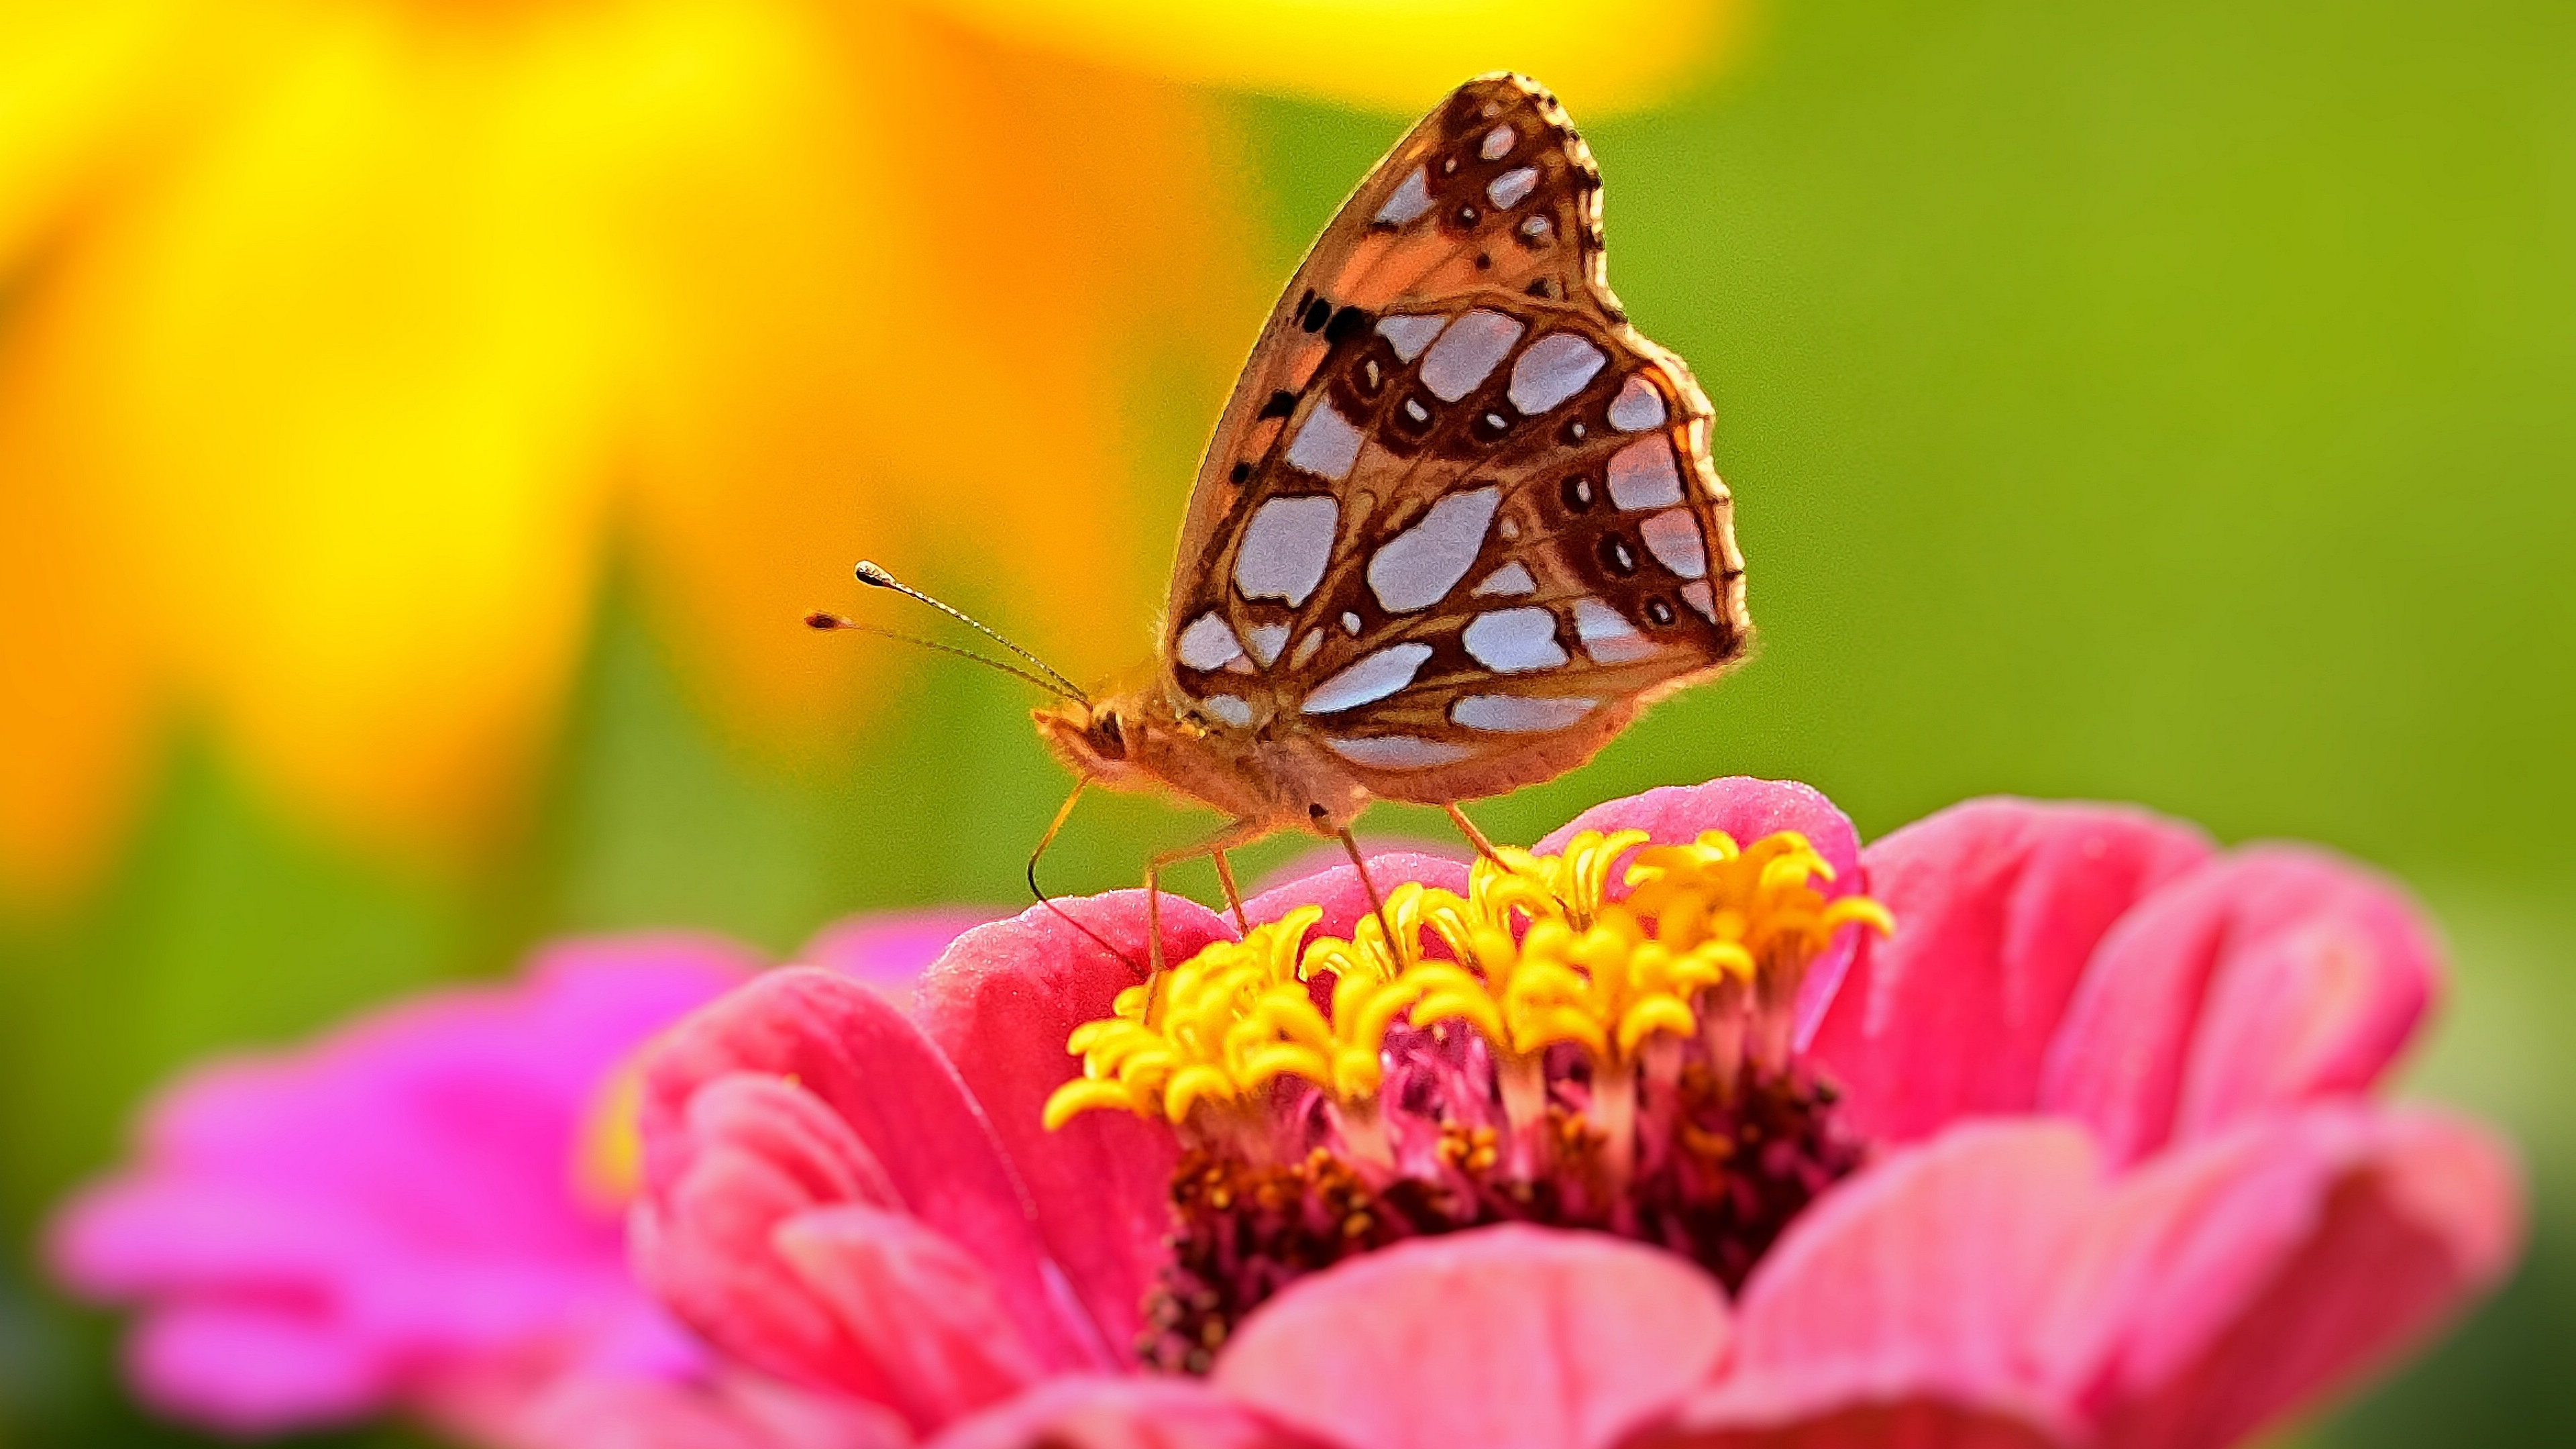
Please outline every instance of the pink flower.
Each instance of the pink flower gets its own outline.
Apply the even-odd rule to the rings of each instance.
[[[722,1364],[639,1290],[626,1264],[622,1215],[634,1178],[632,1054],[654,1031],[750,977],[758,961],[726,943],[684,937],[634,937],[562,944],[539,956],[519,982],[443,990],[369,1014],[302,1048],[201,1067],[162,1093],[147,1111],[137,1161],[67,1203],[50,1235],[53,1271],[82,1294],[145,1309],[129,1345],[130,1371],[141,1394],[168,1413],[238,1433],[272,1432],[399,1410],[418,1413],[473,1441],[512,1446],[682,1446],[707,1449],[878,1443],[878,1416],[823,1402]],[[805,955],[862,977],[900,982],[979,916],[956,914],[853,923],[826,934]]]
[[[1163,904],[1170,973],[1147,996],[1139,893],[1077,900],[968,933],[923,977],[909,1010],[822,971],[775,971],[691,1016],[649,1059],[636,1261],[665,1302],[728,1355],[784,1381],[883,1408],[938,1445],[1446,1446],[2226,1446],[2389,1362],[2507,1270],[2519,1246],[2521,1190],[2509,1150],[2473,1122],[2368,1096],[2432,998],[2436,949],[2400,892],[2341,860],[2288,847],[2219,852],[2189,828],[2126,810],[1986,800],[1947,811],[1861,851],[1848,821],[1804,786],[1724,779],[1606,804],[1503,867],[1377,856],[1388,935],[1350,869],[1303,878],[1248,903],[1251,936],[1187,902]]]

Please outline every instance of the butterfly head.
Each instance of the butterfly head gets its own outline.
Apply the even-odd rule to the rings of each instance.
[[[1033,719],[1043,741],[1077,775],[1114,788],[1126,788],[1158,777],[1152,762],[1168,750],[1172,725],[1154,720],[1142,692],[1119,692],[1090,702],[1067,698],[1033,711]]]

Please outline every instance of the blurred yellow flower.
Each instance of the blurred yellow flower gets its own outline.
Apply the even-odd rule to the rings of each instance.
[[[423,859],[459,859],[508,817],[566,689],[606,565],[624,557],[691,677],[756,731],[845,715],[869,653],[816,647],[793,621],[834,594],[860,550],[1087,606],[1014,619],[1077,671],[1123,663],[1140,637],[1161,555],[1124,491],[1148,361],[1216,398],[1265,298],[1240,238],[1259,212],[1220,109],[1183,83],[1225,83],[1414,110],[1469,71],[1507,62],[1547,74],[1590,114],[1659,96],[1703,58],[1726,13],[1714,0],[1603,0],[1578,19],[1512,0],[1407,3],[683,0],[0,0],[0,886],[13,893],[74,882],[107,854],[172,717],[200,718],[257,779],[330,830]]]

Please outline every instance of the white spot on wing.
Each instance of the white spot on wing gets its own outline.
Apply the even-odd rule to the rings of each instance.
[[[1342,757],[1365,767],[1386,770],[1409,770],[1431,768],[1454,763],[1470,756],[1474,750],[1463,746],[1406,735],[1348,738],[1324,737],[1327,746]]]
[[[1420,377],[1425,386],[1443,401],[1456,402],[1479,385],[1508,353],[1525,328],[1518,320],[1494,311],[1479,309],[1464,314],[1447,328],[1429,350],[1420,367]]]
[[[1483,613],[1468,623],[1461,636],[1465,648],[1476,661],[1491,670],[1502,673],[1517,673],[1557,667],[1568,662],[1569,656],[1555,639],[1556,619],[1549,610],[1535,606]]]
[[[1290,668],[1302,669],[1318,652],[1323,641],[1321,630],[1310,630],[1298,643],[1290,658]]]
[[[1661,393],[1641,373],[1627,379],[1608,410],[1609,421],[1622,431],[1635,432],[1662,426],[1667,416]]]
[[[1538,173],[1535,167],[1523,166],[1496,177],[1487,188],[1488,197],[1497,208],[1506,210],[1517,205],[1530,194],[1537,184]]]
[[[1427,315],[1395,315],[1379,319],[1375,331],[1387,338],[1400,360],[1410,364],[1438,336],[1447,324],[1447,318]]]
[[[1348,475],[1365,438],[1328,400],[1315,407],[1288,446],[1284,458],[1291,466],[1336,481]]]
[[[1247,639],[1251,652],[1265,668],[1276,660],[1290,633],[1290,625],[1274,623],[1253,626],[1247,631]]]
[[[1488,486],[1446,495],[1433,504],[1416,525],[1384,543],[1370,560],[1366,577],[1381,606],[1393,613],[1423,609],[1445,597],[1472,568],[1499,502],[1499,489]]]
[[[1470,728],[1492,732],[1545,732],[1565,729],[1579,722],[1594,709],[1599,701],[1591,698],[1541,698],[1499,694],[1466,695],[1453,703],[1448,714],[1452,722]]]
[[[1635,441],[1613,456],[1608,466],[1608,488],[1615,505],[1624,511],[1663,507],[1682,502],[1683,496],[1680,479],[1669,442],[1660,436]]]
[[[1250,703],[1242,697],[1228,694],[1212,695],[1201,702],[1203,706],[1213,717],[1236,728],[1247,728],[1252,724],[1253,712]]]
[[[1707,580],[1686,584],[1680,591],[1683,598],[1694,610],[1712,622],[1717,620],[1713,587]]]
[[[1354,636],[1358,635],[1362,626],[1362,621],[1356,613],[1346,611],[1340,617],[1340,623],[1347,633]]]
[[[1645,639],[1626,618],[1599,599],[1586,596],[1575,601],[1574,614],[1577,635],[1587,653],[1598,663],[1611,664],[1631,662],[1657,653],[1657,646]]]
[[[1496,161],[1509,154],[1517,143],[1517,133],[1509,124],[1496,127],[1487,134],[1480,146],[1480,156],[1487,161]]]
[[[1584,387],[1606,362],[1604,354],[1588,340],[1573,332],[1553,332],[1537,340],[1514,361],[1507,394],[1513,406],[1525,415],[1535,416],[1559,405]]]
[[[1261,504],[1245,527],[1234,570],[1237,588],[1247,599],[1278,598],[1293,607],[1301,606],[1320,582],[1328,564],[1338,523],[1338,503],[1326,495],[1275,497]]]
[[[1647,547],[1662,564],[1676,576],[1686,579],[1700,579],[1707,572],[1707,560],[1697,521],[1688,509],[1675,508],[1655,515],[1641,525],[1640,532]]]
[[[1487,577],[1471,592],[1478,597],[1527,595],[1536,592],[1535,580],[1525,565],[1518,561],[1513,561]]]
[[[1431,204],[1428,175],[1423,168],[1417,166],[1388,198],[1374,218],[1376,222],[1402,224],[1412,221],[1428,210]]]
[[[1301,704],[1301,712],[1310,715],[1333,713],[1382,699],[1408,686],[1423,663],[1429,659],[1433,651],[1430,645],[1408,641],[1366,655],[1319,684]]]
[[[1242,648],[1231,628],[1217,613],[1211,611],[1201,615],[1185,628],[1177,638],[1175,653],[1179,663],[1194,670],[1209,671],[1221,668],[1242,654]]]

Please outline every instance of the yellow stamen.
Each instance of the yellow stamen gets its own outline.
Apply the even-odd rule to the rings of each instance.
[[[1507,847],[1473,865],[1465,895],[1406,882],[1385,898],[1390,937],[1372,913],[1348,937],[1305,938],[1322,914],[1307,906],[1236,941],[1213,944],[1169,972],[1156,1002],[1134,987],[1120,994],[1112,1017],[1079,1026],[1067,1042],[1084,1073],[1051,1096],[1044,1117],[1051,1128],[1086,1110],[1118,1108],[1183,1124],[1201,1106],[1238,1103],[1286,1076],[1314,1083],[1351,1119],[1373,1122],[1385,1034],[1399,1024],[1422,1029],[1445,1023],[1478,1033],[1494,1053],[1509,1096],[1528,1096],[1546,1050],[1570,1043],[1623,1085],[1659,1042],[1695,1038],[1722,1001],[1730,1012],[1792,990],[1806,963],[1848,923],[1890,933],[1893,922],[1880,903],[1859,895],[1828,901],[1818,887],[1833,880],[1832,868],[1802,835],[1783,831],[1742,847],[1714,830],[1687,844],[1652,846],[1643,831],[1582,832],[1554,856]],[[1311,981],[1330,979],[1330,1014],[1317,1007]],[[1451,959],[1424,956],[1426,932]],[[1739,1028],[1730,1016],[1719,1035],[1733,1041]],[[1626,894],[1611,898],[1614,871]]]

